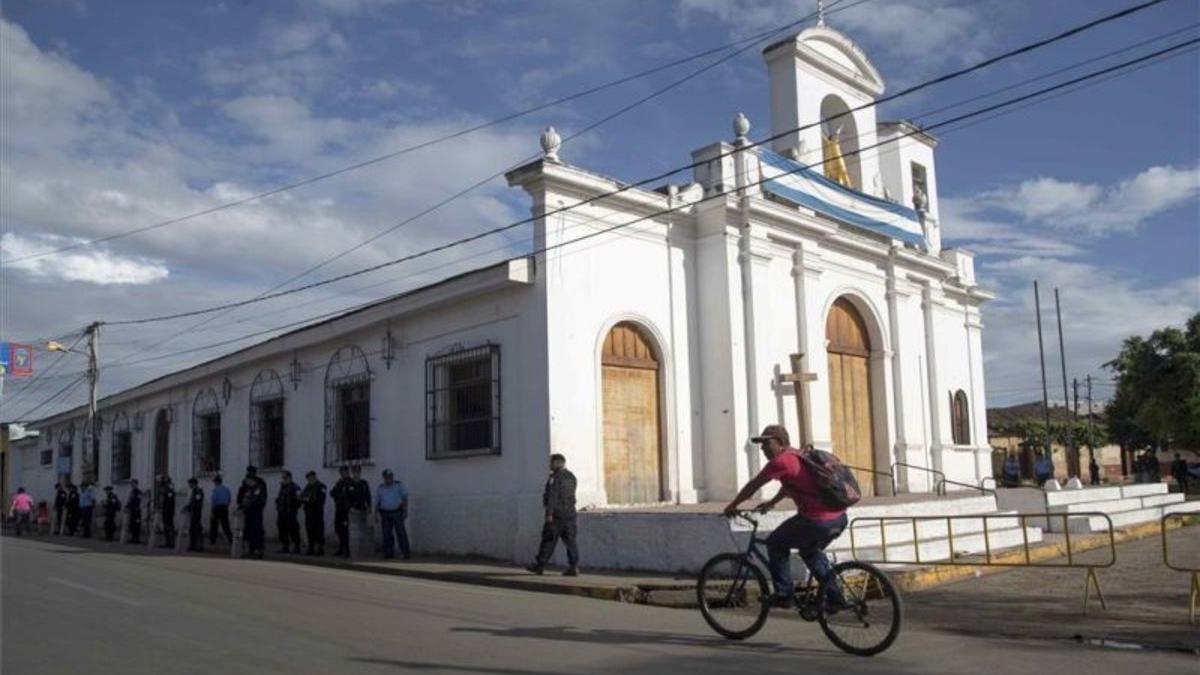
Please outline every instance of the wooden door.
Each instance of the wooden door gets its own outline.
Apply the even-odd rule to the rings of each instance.
[[[602,401],[605,486],[609,503],[624,504],[657,502],[663,499],[660,416],[659,403],[659,362],[647,337],[634,324],[622,323],[612,329],[606,339],[602,354]]]
[[[873,416],[871,403],[870,342],[861,315],[847,300],[839,299],[834,305],[827,320],[827,347],[830,387],[832,440],[834,453],[846,464],[876,471],[874,456]],[[855,471],[860,485],[866,495],[874,494],[875,476],[868,471]]]

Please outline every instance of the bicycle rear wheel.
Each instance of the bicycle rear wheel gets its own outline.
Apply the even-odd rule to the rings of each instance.
[[[697,595],[702,615],[708,624],[718,633],[730,639],[744,639],[756,633],[763,625],[770,609],[768,586],[763,572],[743,554],[726,553],[716,556],[708,561],[702,569],[697,585]]]
[[[851,561],[834,566],[831,581],[841,592],[844,602],[839,602],[828,586],[823,584],[818,594],[818,620],[823,631],[834,644],[845,652],[860,656],[871,656],[886,650],[894,641],[900,632],[903,612],[900,596],[887,576],[875,566],[863,562]]]

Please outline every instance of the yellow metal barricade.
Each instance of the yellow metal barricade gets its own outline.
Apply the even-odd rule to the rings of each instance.
[[[1197,517],[1197,514],[1181,513],[1172,513],[1163,515],[1161,522],[1161,530],[1163,562],[1169,569],[1190,574],[1189,607],[1189,623],[1196,623],[1197,607],[1200,602],[1200,563],[1193,562],[1189,565],[1171,562],[1167,533],[1169,520],[1178,520],[1182,523],[1185,518],[1192,517]]]
[[[875,563],[905,565],[949,565],[975,567],[1027,567],[1073,569],[1086,569],[1082,612],[1087,613],[1093,587],[1103,610],[1107,607],[1095,569],[1113,567],[1116,557],[1114,526],[1109,515],[1101,512],[1072,512],[1067,513],[893,516],[865,517],[854,518],[848,526],[852,558]],[[1105,547],[1108,551],[1107,559],[1100,562],[1078,560],[1081,552],[1074,548],[1068,518],[1103,518],[1107,525]],[[1050,521],[1062,520],[1065,546],[1049,555],[1039,552],[1036,556],[1031,549],[1028,533],[1029,519],[1048,526]],[[998,520],[1018,522],[1021,533],[1020,547],[1011,547],[1002,554],[997,554],[992,544],[993,531],[992,523]],[[955,557],[955,523],[981,523],[981,531],[964,533],[961,526],[958,537],[982,537],[984,550],[967,558]],[[920,526],[926,523],[944,524],[946,533],[935,532],[932,539],[946,538],[948,556],[921,556]],[[861,555],[877,545],[864,546],[855,531],[865,528],[879,533],[879,557]],[[911,533],[911,546],[908,540],[898,543],[894,540],[890,547],[911,550],[912,557],[889,553],[888,530]],[[1096,551],[1098,547],[1089,547],[1087,551]],[[1193,586],[1193,604],[1197,592]]]

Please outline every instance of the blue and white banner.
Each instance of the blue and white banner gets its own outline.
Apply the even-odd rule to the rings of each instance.
[[[762,164],[763,190],[837,220],[894,238],[922,248],[928,248],[920,218],[914,209],[848,188],[828,179],[817,170],[763,148],[758,148]]]

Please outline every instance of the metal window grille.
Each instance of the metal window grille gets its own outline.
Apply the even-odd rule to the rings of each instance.
[[[272,369],[265,369],[257,375],[251,387],[250,396],[250,436],[249,440],[250,456],[259,467],[283,467],[285,446],[284,429],[284,407],[285,395],[282,381],[277,372]]]
[[[500,346],[491,344],[428,358],[426,362],[426,421],[427,459],[435,459],[500,454]]]
[[[171,419],[170,408],[161,408],[155,415],[153,476],[158,476],[167,473],[169,469],[169,448]]]
[[[110,469],[111,481],[121,481],[128,480],[131,476],[131,441],[132,437],[129,427],[129,421],[126,413],[122,412],[114,416],[112,431],[111,464]]]
[[[47,467],[53,464],[53,449],[45,449],[40,452],[40,462],[42,467]]]
[[[326,466],[365,462],[370,459],[370,393],[371,371],[365,355],[359,347],[351,345],[339,349],[331,358],[326,370],[324,383],[325,397],[324,435],[325,445],[324,459]]]
[[[56,472],[59,476],[60,481],[70,477],[73,469],[74,427],[73,422],[62,429],[59,434],[58,453]]]
[[[970,443],[969,420],[969,407],[966,394],[961,389],[952,394],[950,402],[951,408],[951,426],[953,441],[956,445],[965,445]]]
[[[193,475],[211,475],[220,472],[221,446],[221,422],[220,409],[216,395],[212,388],[206,388],[197,394],[193,404],[192,421],[192,441]]]

